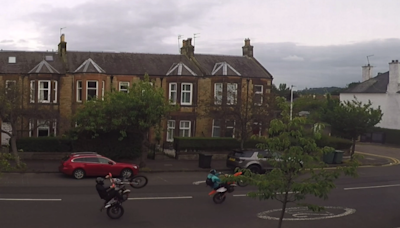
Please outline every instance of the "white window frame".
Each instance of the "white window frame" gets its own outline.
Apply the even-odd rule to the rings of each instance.
[[[174,140],[174,135],[176,124],[175,126],[176,122],[175,120],[168,120],[167,123],[167,128],[166,141],[169,142],[173,142]],[[170,124],[171,122],[171,126]]]
[[[57,103],[57,95],[58,85],[58,81],[54,80],[53,79],[54,87],[55,88],[52,88],[54,92],[54,94],[53,103]]]
[[[87,80],[86,83],[86,101],[90,100],[88,98],[88,91],[91,90],[94,90],[94,88],[90,88],[90,90],[89,87],[88,86],[89,82],[95,82],[96,84],[96,89],[95,87],[96,93],[96,99],[98,99],[98,89],[99,85],[97,84],[99,84],[97,80]]]
[[[179,136],[181,137],[191,137],[191,121],[189,120],[181,120],[179,124],[180,124],[179,127]],[[184,136],[186,135],[184,133],[183,136],[181,135],[181,131],[188,131],[188,136]],[[182,127],[183,122],[184,123],[189,123],[189,127]]]
[[[30,119],[29,122],[29,137],[32,137],[32,135],[33,131],[32,133],[34,127],[33,126],[33,120]]]
[[[223,83],[214,83],[214,104],[217,105],[222,105],[223,95]]]
[[[219,120],[219,125],[215,125],[215,121],[217,120],[213,119],[212,124],[212,132],[211,137],[221,137],[221,120]],[[218,136],[214,136],[215,130],[216,128],[220,129],[220,135]]]
[[[46,137],[47,137],[51,136],[51,132],[50,123],[48,121],[44,120],[43,121],[41,120],[37,120],[36,123],[37,123],[36,128],[37,137],[39,137],[39,130],[45,130],[45,128],[48,132],[47,136],[43,136]],[[43,125],[41,126],[38,125]],[[45,123],[47,124],[44,124]]]
[[[105,82],[103,79],[102,84],[102,100],[104,100],[105,92]]]
[[[237,104],[238,96],[238,84],[236,83],[227,83],[227,99],[226,101],[227,105],[235,105]],[[232,86],[233,84],[233,89],[234,90],[230,91],[230,86]],[[232,101],[232,96],[233,98],[233,104]]]
[[[38,99],[38,103],[50,103],[51,97],[51,80],[38,80],[38,94],[37,92]],[[42,101],[40,95],[41,91],[45,91],[47,90],[48,91],[47,100],[45,97]],[[42,89],[41,86],[42,83],[48,83],[48,88],[46,89]]]
[[[11,89],[9,88],[10,82],[12,85],[13,83],[15,87],[16,85],[16,80],[6,80],[5,84],[6,83],[5,85],[6,89],[5,93],[6,92],[7,95],[7,92]]]
[[[169,83],[169,100],[170,104],[176,104],[177,100],[177,83]],[[175,87],[175,88],[173,91],[172,88],[173,84]],[[173,94],[175,94],[175,97],[173,97]]]
[[[76,101],[78,102],[82,102],[83,94],[83,81],[81,80],[77,80],[76,83]],[[80,96],[79,98],[79,94],[80,92]],[[81,84],[80,86],[78,85]]]
[[[193,97],[193,83],[181,83],[181,96],[180,100],[181,100],[180,104],[183,105],[192,105],[193,101],[192,103]],[[184,92],[185,94],[189,94],[189,102],[183,102],[183,96]],[[183,90],[184,86],[186,86],[189,85],[190,87],[190,91],[185,90],[185,91]]]
[[[261,100],[259,101],[262,103],[258,103],[254,102],[255,105],[262,105],[263,103],[263,94],[264,90],[263,89],[263,85],[254,85],[253,87],[254,95],[259,95],[261,96]],[[257,87],[261,87],[261,91],[256,91],[254,88]]]
[[[16,57],[14,56],[9,56],[8,59],[8,63],[13,64],[17,63],[16,62]]]
[[[120,92],[124,92],[129,93],[130,82],[121,82],[123,81],[119,82],[119,90]],[[127,84],[125,86],[128,88],[124,89],[123,89],[120,87],[124,85],[122,84]]]
[[[35,99],[36,95],[35,97],[36,91],[36,84],[35,80],[31,80],[30,83],[30,103],[35,103]]]
[[[57,120],[56,119],[54,120],[53,121],[52,125],[53,131],[54,136],[57,136]]]
[[[235,138],[236,121],[234,119],[233,122],[233,126],[228,126],[227,123],[229,121],[233,121],[231,120],[225,120],[225,129],[233,129],[232,134],[232,138]]]

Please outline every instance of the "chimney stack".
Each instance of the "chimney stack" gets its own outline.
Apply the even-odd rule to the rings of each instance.
[[[251,57],[252,59],[253,55],[253,46],[250,45],[250,39],[248,38],[246,39],[245,40],[245,44],[242,48],[243,52],[243,56]]]
[[[398,92],[399,91],[400,75],[400,64],[398,60],[392,60],[391,64],[390,62],[389,65],[389,82],[387,88],[387,93],[394,94]]]
[[[182,55],[186,55],[188,58],[192,58],[194,55],[194,47],[191,42],[192,40],[192,38],[188,38],[187,40],[183,40],[182,42],[181,53]]]
[[[362,66],[362,82],[366,81],[370,79],[372,75],[372,69],[373,67],[369,64],[365,66]]]
[[[60,37],[60,43],[58,45],[58,54],[63,57],[67,56],[66,55],[66,47],[67,43],[65,41],[65,36],[63,33]]]

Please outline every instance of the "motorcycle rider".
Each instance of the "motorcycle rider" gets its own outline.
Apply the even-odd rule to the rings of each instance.
[[[218,172],[214,169],[212,169],[207,176],[206,183],[208,185],[214,189],[215,190],[217,190],[221,185],[221,181],[219,177],[220,173],[216,173]]]
[[[122,198],[118,192],[114,190],[115,186],[114,184],[108,187],[105,187],[104,184],[104,178],[100,177],[99,177],[97,178],[96,179],[96,189],[100,197],[100,198],[105,200],[104,204],[101,208],[100,211],[102,211],[104,207],[106,207],[110,206],[113,201],[114,198],[116,197],[121,200],[122,200]]]

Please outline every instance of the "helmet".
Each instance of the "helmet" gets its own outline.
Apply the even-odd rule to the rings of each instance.
[[[99,177],[97,178],[96,179],[96,183],[103,185],[104,183],[104,178],[100,177]]]
[[[217,171],[215,169],[211,169],[213,170],[210,170],[210,174],[214,174],[213,175],[217,174]]]

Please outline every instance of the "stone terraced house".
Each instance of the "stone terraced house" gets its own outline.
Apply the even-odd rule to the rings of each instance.
[[[196,114],[201,98],[207,97],[220,99],[219,104],[231,101],[226,91],[236,94],[244,100],[246,95],[256,97],[262,103],[268,102],[273,77],[253,56],[253,48],[250,44],[250,40],[246,39],[243,48],[243,56],[236,56],[201,54],[195,54],[191,39],[183,40],[180,54],[154,54],[68,51],[64,34],[61,34],[58,52],[17,51],[0,50],[0,86],[7,86],[11,83],[17,83],[25,90],[24,105],[39,105],[57,110],[60,116],[68,118],[83,104],[92,97],[101,97],[113,88],[119,91],[125,91],[136,80],[140,80],[147,72],[155,86],[164,88],[166,98],[180,105],[180,110],[172,114],[172,117],[163,123],[164,131],[161,142],[172,142],[174,136],[199,137],[234,137],[234,123],[222,123],[211,118],[199,118]],[[19,137],[38,137],[54,135],[59,136],[75,125],[71,122],[54,120],[49,124],[36,128],[41,120],[30,120],[21,121],[17,130]],[[263,134],[265,127],[256,127],[254,134]],[[2,144],[8,144],[7,134],[2,133]],[[12,131],[5,121],[2,125],[3,130]]]

